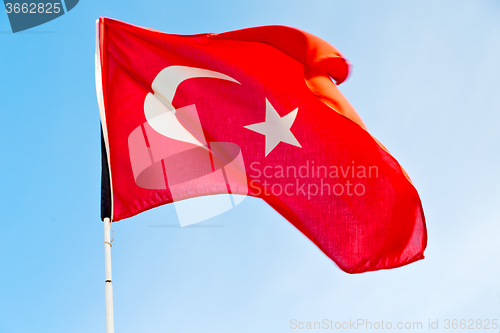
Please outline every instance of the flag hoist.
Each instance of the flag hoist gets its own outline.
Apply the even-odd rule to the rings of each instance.
[[[104,191],[109,189],[110,185],[109,168],[108,164],[109,158],[109,154],[107,132],[105,117],[101,63],[100,33],[99,24],[100,20],[96,20],[96,38],[95,61],[95,74],[97,98],[101,119],[101,137],[103,174],[102,183],[102,198],[110,199],[110,192]],[[112,239],[110,238],[111,224],[110,211],[103,209],[108,204],[101,202],[101,216],[103,220],[104,228],[104,243],[105,265],[105,311],[106,333],[114,333],[113,291],[112,284],[111,251],[111,246]],[[113,236],[114,239],[114,231]]]

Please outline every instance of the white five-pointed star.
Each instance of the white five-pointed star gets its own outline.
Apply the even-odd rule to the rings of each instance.
[[[288,143],[288,144],[302,148],[290,129],[296,119],[298,108],[297,108],[281,118],[280,116],[270,102],[266,99],[266,115],[265,122],[258,123],[245,126],[244,127],[248,129],[264,135],[265,137],[265,157],[281,142]]]

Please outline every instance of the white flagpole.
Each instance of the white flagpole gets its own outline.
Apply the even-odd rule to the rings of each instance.
[[[104,220],[104,240],[105,262],[105,306],[106,328],[106,333],[114,333],[113,295],[112,286],[111,261],[111,242],[110,237],[111,219],[107,217]],[[107,138],[107,133],[105,111],[104,107],[102,83],[99,35],[99,26],[100,18],[96,22],[96,39],[95,62],[95,73],[97,97],[104,139],[106,144],[107,157],[107,161],[109,161],[109,154]]]
[[[104,218],[104,239],[105,261],[105,306],[106,328],[106,333],[114,333],[114,325],[113,302],[112,277],[111,270],[111,241],[110,237],[111,221],[109,218]]]

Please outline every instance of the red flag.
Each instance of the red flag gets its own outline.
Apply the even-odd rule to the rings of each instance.
[[[103,135],[103,167],[102,216],[117,221],[166,203],[184,203],[184,199],[230,195],[229,207],[234,206],[241,196],[249,195],[263,199],[314,243],[344,271],[354,273],[398,267],[422,259],[427,240],[424,214],[418,194],[402,167],[367,130],[359,116],[332,81],[341,84],[348,75],[348,63],[337,49],[317,37],[297,29],[281,26],[265,26],[217,34],[173,35],[101,17],[98,22],[96,58],[96,80]]]

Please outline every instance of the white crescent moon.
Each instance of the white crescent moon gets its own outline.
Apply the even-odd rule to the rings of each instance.
[[[154,94],[148,93],[145,99],[144,106],[145,116],[150,126],[157,132],[165,136],[173,139],[190,143],[200,146],[205,146],[198,140],[180,123],[175,114],[175,109],[172,104],[177,88],[183,81],[193,78],[213,78],[226,80],[240,84],[239,82],[227,75],[217,72],[209,70],[184,66],[169,66],[160,71],[152,83],[152,88]]]

